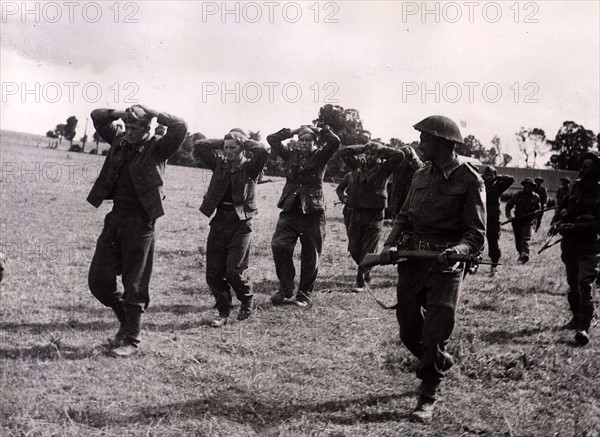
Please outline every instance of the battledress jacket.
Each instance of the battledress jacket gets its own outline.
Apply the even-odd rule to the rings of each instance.
[[[255,190],[258,178],[268,158],[269,152],[265,146],[253,140],[247,140],[242,147],[253,154],[248,160],[245,156],[239,166],[232,172],[230,163],[218,150],[223,148],[224,140],[202,140],[196,143],[194,149],[194,155],[209,167],[213,172],[208,189],[199,210],[209,218],[221,202],[229,186],[231,186],[231,190],[233,207],[239,219],[244,220],[251,218],[258,213],[255,197]]]
[[[324,211],[324,203],[322,185],[326,165],[340,146],[340,138],[328,129],[322,130],[320,134],[326,142],[322,148],[307,153],[291,148],[287,145],[282,144],[282,141],[293,137],[290,129],[283,129],[278,132],[268,136],[267,140],[273,151],[279,155],[286,163],[285,173],[286,182],[277,206],[281,209],[288,212],[292,210],[297,196],[299,196],[303,214],[308,214]]]
[[[181,118],[165,113],[159,113],[158,118],[158,123],[168,127],[167,133],[159,139],[154,138],[143,142],[136,146],[137,151],[129,164],[129,169],[133,185],[140,201],[146,213],[152,221],[165,214],[162,203],[164,196],[162,192],[164,170],[166,161],[181,145],[187,132],[187,125]],[[105,199],[111,199],[113,190],[119,174],[119,169],[125,159],[125,142],[123,133],[112,122],[116,120],[111,109],[96,109],[90,114],[96,130],[103,140],[107,141],[111,146],[98,177],[93,186],[87,198],[88,202],[97,208],[102,204]]]
[[[402,232],[412,232],[418,239],[439,243],[452,243],[454,248],[461,254],[474,254],[481,250],[485,240],[486,218],[486,198],[483,179],[470,163],[462,162],[458,157],[441,168],[430,163],[416,172],[406,200],[394,221],[392,229],[384,246],[395,246]]]

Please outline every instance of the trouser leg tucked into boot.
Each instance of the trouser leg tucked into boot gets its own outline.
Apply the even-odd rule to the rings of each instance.
[[[114,339],[110,340],[110,347],[117,348],[123,345],[125,340],[125,332],[126,314],[123,302],[121,301],[120,303],[112,307],[113,310],[120,324],[119,329],[115,335]]]
[[[114,357],[127,358],[137,353],[142,323],[142,312],[126,311],[126,317],[124,327],[124,337],[123,345],[112,350],[110,355]]]

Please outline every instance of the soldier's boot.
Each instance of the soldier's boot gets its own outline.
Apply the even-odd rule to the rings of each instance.
[[[276,292],[271,298],[271,302],[275,305],[282,305],[287,302],[285,301],[291,299],[293,296],[293,291],[289,292],[290,293],[285,293],[281,291]]]
[[[431,423],[433,419],[433,414],[435,407],[435,399],[420,395],[418,400],[417,405],[411,414],[410,420],[414,422],[419,422],[427,424]]]
[[[498,270],[497,271],[497,266],[491,266],[490,272],[490,276],[493,277],[497,276]]]
[[[364,275],[364,281],[368,284],[370,284],[371,280],[371,275],[370,277],[371,269],[369,268],[365,268]]]
[[[127,358],[134,355],[139,351],[138,347],[142,323],[142,313],[136,312],[130,312],[126,311],[126,318],[124,326],[124,330],[125,338],[123,344],[119,347],[113,349],[110,353],[111,356],[121,358]]]
[[[310,297],[311,293],[299,290],[298,291],[296,295],[295,304],[300,307],[304,308],[308,306],[310,303]]]
[[[117,348],[123,345],[125,338],[125,330],[126,314],[123,302],[121,301],[116,305],[112,307],[113,310],[120,324],[119,329],[115,335],[113,339],[109,339],[109,346],[112,348]]]
[[[358,293],[364,291],[365,283],[364,272],[362,267],[358,267],[357,272],[356,279],[356,283],[355,287],[352,288],[352,292]]]
[[[252,311],[253,299],[251,298],[246,302],[242,302],[237,318],[237,320],[241,321],[246,319],[250,317],[252,315]]]
[[[589,335],[587,331],[585,330],[578,330],[575,335],[575,340],[579,346],[584,346],[588,344],[589,342]]]

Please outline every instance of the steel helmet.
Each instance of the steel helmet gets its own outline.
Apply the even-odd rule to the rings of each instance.
[[[463,139],[458,126],[454,121],[447,117],[440,115],[433,115],[422,120],[413,126],[418,131],[427,133],[434,136],[439,137],[452,142],[464,144]]]
[[[593,150],[585,152],[582,156],[580,163],[581,163],[586,159],[590,159],[596,163],[596,164],[600,163],[600,153],[597,151]]]

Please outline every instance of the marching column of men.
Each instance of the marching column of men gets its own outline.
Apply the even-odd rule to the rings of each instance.
[[[421,381],[418,402],[410,418],[430,423],[441,382],[455,361],[446,348],[454,328],[456,312],[466,264],[452,261],[459,257],[479,254],[487,235],[493,274],[500,259],[500,197],[514,181],[511,177],[497,175],[494,167],[486,166],[482,178],[475,167],[455,154],[455,146],[464,142],[458,125],[446,116],[430,116],[413,126],[420,134],[419,153],[425,165],[410,147],[392,149],[373,141],[363,146],[344,146],[338,153],[353,170],[346,175],[335,191],[343,205],[349,252],[358,266],[355,292],[369,285],[370,271],[359,264],[366,254],[377,251],[387,200],[386,186],[391,174],[395,180],[390,201],[396,216],[380,257],[383,262],[398,262],[396,314],[402,343],[419,361],[416,375]],[[99,135],[111,145],[100,173],[89,194],[88,201],[97,208],[107,198],[113,201],[112,211],[106,216],[89,271],[89,288],[96,299],[114,311],[120,327],[108,346],[112,357],[128,357],[138,352],[143,314],[150,302],[149,284],[152,271],[156,221],[163,213],[162,178],[167,160],[181,146],[187,131],[186,122],[175,116],[136,105],[124,111],[97,109],[90,114]],[[253,217],[258,213],[255,197],[256,184],[269,155],[269,148],[248,138],[238,127],[227,133],[223,139],[201,140],[194,144],[194,156],[214,172],[199,211],[211,218],[207,246],[206,281],[214,297],[218,316],[211,324],[215,328],[226,324],[232,310],[232,288],[241,305],[237,320],[244,320],[252,315],[254,298],[248,270]],[[271,244],[279,287],[270,300],[276,306],[290,301],[304,308],[311,302],[326,230],[322,184],[326,166],[340,146],[340,138],[327,127],[302,126],[297,129],[283,129],[266,137],[273,152],[284,160],[286,181],[278,205],[281,210]],[[569,285],[568,302],[573,317],[566,327],[576,329],[575,340],[580,345],[587,345],[594,311],[592,283],[597,280],[600,257],[600,153],[584,153],[578,181],[563,180],[551,233],[562,234],[561,248]],[[532,226],[538,229],[548,196],[540,178],[522,180],[523,189],[511,197],[506,206],[506,216],[512,223],[520,263],[528,262]],[[396,250],[435,251],[435,259],[397,258]],[[302,246],[299,284],[296,292],[293,256],[298,239]],[[149,124],[155,116],[163,131],[151,137]],[[125,292],[117,291],[116,278],[121,275]],[[297,147],[282,143],[297,136]],[[119,119],[126,125],[124,130],[115,124]]]

